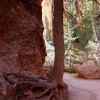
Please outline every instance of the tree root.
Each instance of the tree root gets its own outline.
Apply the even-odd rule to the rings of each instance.
[[[12,87],[16,89],[16,94],[14,95],[18,98],[15,100],[23,100],[24,92],[28,90],[31,91],[31,95],[30,93],[26,95],[28,98],[27,100],[63,100],[67,100],[68,94],[67,89],[68,91],[68,86],[64,83],[63,83],[60,85],[58,84],[54,81],[50,82],[48,77],[41,77],[37,76],[31,77],[23,75],[19,75],[12,73],[4,73],[4,76],[7,81],[12,85],[13,85]],[[21,79],[16,81],[14,80],[10,80],[12,79],[8,76],[12,75],[16,77],[18,77]],[[39,89],[40,87],[41,91],[40,94],[38,93],[35,94],[34,89],[35,88]],[[21,91],[23,91],[20,93],[23,93],[22,96],[19,96],[18,92]],[[62,93],[58,92],[61,91],[62,91]],[[63,96],[58,96],[61,95]],[[44,98],[45,96],[45,99]]]

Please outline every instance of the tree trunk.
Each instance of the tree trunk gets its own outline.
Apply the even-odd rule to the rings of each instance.
[[[98,43],[98,39],[95,27],[94,22],[94,20],[91,14],[92,27],[93,32],[93,36],[92,37],[95,42]]]
[[[51,77],[52,79],[57,81],[59,84],[61,82],[63,77],[64,63],[64,41],[63,26],[63,0],[54,0],[54,20],[53,25],[54,23],[53,33],[54,37],[53,35],[54,39],[55,54],[54,67],[54,68],[52,72]]]

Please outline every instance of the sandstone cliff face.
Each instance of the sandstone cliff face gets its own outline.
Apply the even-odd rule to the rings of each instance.
[[[53,38],[52,33],[52,15],[53,17],[52,12],[52,0],[43,0],[42,5],[42,19],[44,27],[44,29],[43,33],[45,40],[48,34],[50,35],[50,40],[54,39]]]
[[[31,73],[39,75],[43,75],[43,71],[42,66],[44,62],[46,54],[44,42],[42,33],[43,33],[42,15],[41,8],[41,1],[43,0],[1,0],[0,3],[0,100],[4,100],[4,95],[7,95],[5,81],[2,75],[2,72],[6,72],[23,73]],[[1,96],[2,94],[2,98]]]

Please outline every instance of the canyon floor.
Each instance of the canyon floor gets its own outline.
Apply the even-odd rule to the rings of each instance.
[[[69,92],[69,100],[100,100],[100,80],[98,79],[99,80],[89,79],[85,79],[81,77],[79,77],[75,72],[74,74],[70,73],[64,73],[64,78],[63,76],[64,81],[68,84]]]

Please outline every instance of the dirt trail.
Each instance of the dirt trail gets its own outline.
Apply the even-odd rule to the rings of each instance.
[[[76,74],[64,73],[64,81],[68,84],[69,88],[69,100],[100,100],[100,80],[85,79],[80,77]]]

